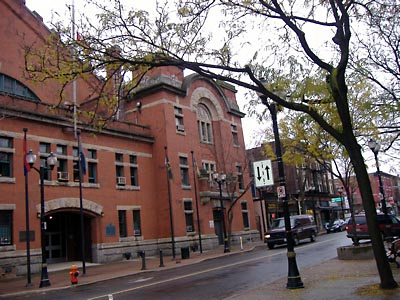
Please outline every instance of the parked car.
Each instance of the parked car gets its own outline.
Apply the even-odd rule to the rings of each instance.
[[[325,224],[325,228],[327,233],[334,232],[340,232],[344,230],[345,230],[346,226],[346,222],[345,221],[341,219],[336,219],[338,220],[334,220]]]
[[[297,215],[295,216],[290,216],[290,220],[292,232],[292,236],[294,241],[294,245],[298,245],[300,241],[304,239],[308,239],[312,242],[316,240],[317,228],[314,222],[314,218],[309,215]],[[267,231],[264,237],[264,242],[267,243],[269,249],[273,249],[275,245],[287,244],[287,241],[284,218],[278,218],[273,220],[272,228],[268,231]]]
[[[365,240],[370,239],[366,218],[365,214],[362,214],[354,216],[355,220],[355,227],[352,223],[352,219],[350,218],[346,227],[347,237],[352,239],[353,243],[360,240]],[[377,214],[377,220],[378,226],[383,238],[392,237],[396,237],[400,236],[400,221],[395,216],[388,214],[386,219],[384,214]]]

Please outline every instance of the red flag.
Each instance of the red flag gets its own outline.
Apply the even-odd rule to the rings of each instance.
[[[27,143],[26,134],[26,130],[24,130],[24,134],[23,147],[23,159],[24,173],[25,177],[30,170],[30,166],[27,162],[26,157],[28,152],[27,151]]]

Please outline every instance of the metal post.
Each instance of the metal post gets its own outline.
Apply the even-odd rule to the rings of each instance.
[[[26,238],[27,268],[27,282],[26,286],[28,287],[32,286],[31,279],[31,267],[30,246],[30,232],[29,211],[29,205],[28,184],[28,170],[25,170],[26,158],[26,144],[24,144],[24,158],[23,156],[24,164],[25,188],[25,199],[26,221]],[[28,130],[27,128],[23,128],[24,134],[24,143],[26,143],[26,134]]]
[[[86,274],[85,253],[85,245],[84,226],[83,205],[82,184],[83,167],[82,164],[82,155],[84,155],[80,152],[83,151],[82,148],[80,137],[80,133],[78,130],[77,134],[78,144],[78,157],[79,179],[79,188],[80,210],[80,223],[81,245],[81,252],[82,268],[82,272],[84,276]]]
[[[381,202],[382,208],[382,210],[385,216],[385,220],[387,218],[387,214],[388,214],[387,210],[385,194],[383,184],[381,173],[379,165],[378,155],[378,151],[374,152],[374,153],[376,164],[377,171],[378,175],[379,183],[379,189],[382,196]]]
[[[199,209],[198,200],[197,183],[195,168],[197,168],[197,166],[194,157],[194,152],[192,151],[191,150],[192,158],[193,171],[194,189],[195,195],[196,209],[197,223],[198,231],[199,245],[200,253],[202,253],[202,242],[201,233],[200,220]]]
[[[142,267],[141,270],[146,270],[146,262],[145,255],[145,251],[143,251],[145,250],[141,251]]]
[[[161,248],[159,251],[160,263],[159,267],[164,267],[163,258],[163,252]]]
[[[46,256],[45,234],[46,226],[45,218],[45,214],[44,187],[44,176],[45,168],[41,165],[39,170],[40,176],[40,184],[41,206],[41,212],[40,216],[41,228],[41,248],[42,256],[41,275],[40,288],[50,286],[51,284],[49,280],[48,275]]]
[[[287,246],[288,268],[288,275],[287,288],[290,289],[303,288],[304,286],[301,279],[297,265],[296,259],[296,255],[294,249],[294,243],[291,228],[289,210],[288,202],[286,192],[285,193],[284,197],[282,197],[283,203],[283,209],[285,224],[285,228],[287,236]],[[286,191],[286,185],[284,172],[284,168],[282,158],[282,153],[277,120],[277,114],[275,102],[271,104],[267,103],[266,104],[271,114],[274,135],[275,141],[275,146],[278,166],[279,182],[279,187]]]
[[[171,195],[170,176],[171,171],[170,168],[169,161],[167,153],[167,148],[166,146],[164,147],[165,151],[166,169],[167,180],[168,196],[169,211],[170,223],[171,236],[172,250],[172,255],[174,261],[176,257],[175,244],[174,224],[173,221],[173,211]]]

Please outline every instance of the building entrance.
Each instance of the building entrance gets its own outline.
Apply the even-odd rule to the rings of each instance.
[[[45,233],[46,256],[49,263],[53,263],[69,261],[77,261],[82,259],[81,254],[81,241],[80,216],[79,211],[75,212],[61,212],[51,213],[45,216],[46,224],[47,228]],[[84,215],[84,233],[85,255],[85,261],[91,261],[91,235],[90,218]]]
[[[214,223],[215,233],[218,237],[218,241],[220,245],[223,245],[224,243],[223,231],[222,222],[222,215],[221,210],[214,210],[213,213]]]

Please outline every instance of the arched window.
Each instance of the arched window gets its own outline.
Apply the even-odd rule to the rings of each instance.
[[[18,97],[35,101],[40,101],[38,97],[27,87],[23,84],[17,80],[10,77],[4,74],[0,74],[0,93],[4,93],[10,95]]]
[[[197,109],[197,113],[198,125],[199,131],[200,141],[206,143],[211,143],[213,142],[212,131],[212,120],[211,115],[209,111],[205,105],[201,104],[199,104]]]

